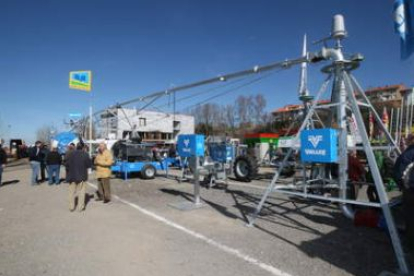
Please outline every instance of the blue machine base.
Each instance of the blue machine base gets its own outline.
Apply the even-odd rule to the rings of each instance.
[[[126,180],[128,179],[128,174],[136,172],[141,172],[142,168],[146,165],[152,165],[157,170],[163,170],[167,172],[168,172],[168,167],[172,162],[173,161],[168,158],[161,161],[136,162],[118,161],[111,168],[112,172],[118,174],[122,174],[125,181]]]

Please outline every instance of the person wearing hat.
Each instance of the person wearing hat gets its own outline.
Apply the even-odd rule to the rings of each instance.
[[[3,170],[7,162],[7,155],[3,148],[2,147],[2,142],[0,139],[0,187],[2,184],[2,176]]]
[[[398,185],[402,191],[402,204],[403,214],[405,222],[406,227],[405,232],[406,235],[407,245],[410,249],[414,251],[414,135],[410,134],[406,139],[406,143],[407,147],[402,154],[398,157],[394,166],[394,170],[395,174],[394,177]]]

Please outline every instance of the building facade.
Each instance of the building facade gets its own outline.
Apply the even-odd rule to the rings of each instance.
[[[129,137],[132,131],[137,131],[144,142],[169,143],[174,143],[178,134],[194,134],[195,128],[195,122],[193,116],[181,114],[172,114],[146,110],[141,110],[122,108],[118,108],[114,109],[109,109],[101,115],[100,126],[99,124],[101,136],[112,139],[125,139]]]
[[[398,139],[413,132],[414,108],[414,88],[408,88],[402,84],[372,88],[367,90],[366,89],[365,94],[368,98],[381,118],[387,118],[384,122],[393,136]],[[303,114],[303,104],[298,104],[296,105],[287,105],[272,112],[275,122],[285,127],[291,123],[297,121],[301,121]],[[368,127],[369,116],[372,116],[364,109],[362,109],[363,115],[366,118],[367,126]],[[380,133],[379,127],[374,124],[373,127],[372,133]],[[319,105],[328,104],[330,101],[322,101],[317,104]]]

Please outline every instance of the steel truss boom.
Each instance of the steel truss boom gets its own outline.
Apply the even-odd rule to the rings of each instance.
[[[138,97],[133,99],[118,103],[114,106],[108,108],[117,108],[137,102],[141,102],[166,95],[168,95],[180,91],[186,90],[205,85],[212,84],[218,82],[222,82],[246,76],[265,72],[277,69],[288,69],[292,66],[300,64],[304,62],[315,62],[320,60],[313,54],[307,55],[299,58],[277,62],[262,66],[255,66],[251,69],[244,70],[215,77],[183,85],[152,93],[145,96]],[[95,112],[94,115],[97,115],[105,111],[106,109]]]

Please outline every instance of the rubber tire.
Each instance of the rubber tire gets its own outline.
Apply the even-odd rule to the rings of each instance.
[[[145,165],[144,165],[141,170],[141,175],[142,179],[154,179],[156,174],[156,169],[153,165],[149,164]]]
[[[246,182],[250,182],[253,179],[257,177],[258,173],[258,163],[256,159],[254,157],[246,155],[241,155],[243,156],[238,156],[235,160],[233,168],[234,175],[238,181]],[[242,173],[239,167],[241,165],[245,166],[245,173]]]

